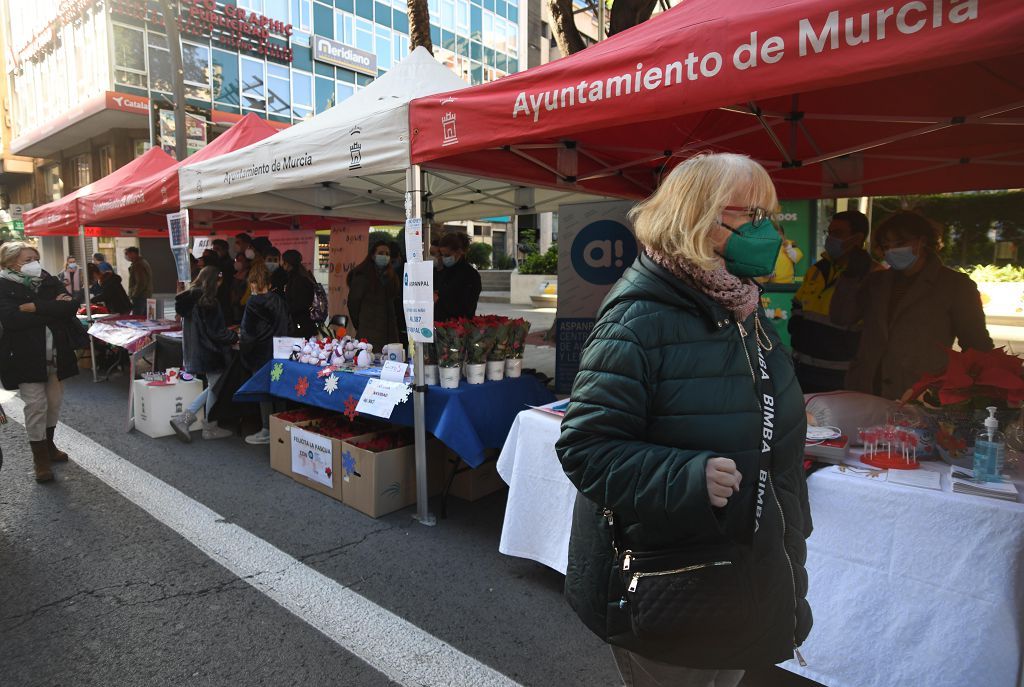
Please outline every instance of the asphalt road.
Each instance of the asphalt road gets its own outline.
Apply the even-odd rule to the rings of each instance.
[[[30,478],[30,456],[22,427],[14,422],[0,428],[5,463],[0,471],[0,677],[3,685],[391,685],[372,657],[359,657],[220,563],[219,553],[206,551],[75,463],[75,446],[65,446],[73,461],[59,468],[56,484],[39,486]],[[172,437],[157,440],[122,430],[127,395],[125,379],[94,385],[85,374],[68,382],[63,422],[105,448],[233,524],[347,590],[351,590],[483,666],[523,685],[621,685],[607,648],[580,624],[561,597],[562,577],[544,566],[497,553],[506,493],[500,492],[472,504],[451,498],[447,518],[431,529],[414,523],[410,509],[373,520],[270,469],[266,447],[250,447],[237,438],[184,445]],[[780,671],[747,678],[744,686],[813,684]],[[401,654],[406,635],[397,632],[380,650]],[[373,629],[372,616],[351,632]],[[468,678],[450,684],[476,684]]]

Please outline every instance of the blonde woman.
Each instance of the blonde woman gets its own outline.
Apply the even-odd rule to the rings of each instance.
[[[25,404],[25,426],[32,452],[36,482],[53,481],[52,462],[67,462],[68,455],[57,449],[53,440],[61,409],[64,380],[79,373],[71,335],[71,326],[78,307],[57,280],[42,271],[37,250],[21,242],[11,242],[0,246],[0,322],[3,326],[3,335],[0,339],[0,378],[5,389],[18,390]]]
[[[743,155],[711,154],[693,157],[675,168],[655,193],[631,212],[642,254],[608,293],[583,355],[556,449],[564,469],[578,489],[566,582],[567,599],[588,627],[610,644],[625,685],[737,685],[746,669],[765,668],[792,657],[811,627],[806,594],[805,539],[812,529],[802,462],[806,420],[791,361],[759,305],[759,290],[753,279],[773,271],[781,239],[769,220],[777,205],[776,191],[764,168]]]

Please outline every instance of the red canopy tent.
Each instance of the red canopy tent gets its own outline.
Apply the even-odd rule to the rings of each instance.
[[[139,157],[108,175],[57,200],[26,212],[23,217],[26,234],[34,236],[72,236],[80,234],[80,229],[86,222],[84,201],[99,194],[116,193],[136,179],[146,177],[175,168],[175,160],[159,148],[152,148]],[[86,234],[90,236],[111,235],[124,235],[124,231],[112,230],[106,231],[90,227]],[[146,224],[130,225],[134,227],[162,228],[166,232],[166,221],[161,218],[159,225],[154,220]],[[133,235],[145,235],[145,232],[133,232]]]
[[[700,149],[748,153],[769,168],[782,198],[808,198],[1024,187],[1024,4],[1018,0],[788,0],[690,0],[653,19],[561,60],[470,89],[417,99],[410,106],[412,162],[429,167],[502,178],[530,185],[570,188],[623,198],[649,195],[665,171]]]

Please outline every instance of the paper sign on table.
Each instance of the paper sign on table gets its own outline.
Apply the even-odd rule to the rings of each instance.
[[[433,342],[434,338],[433,263],[429,262],[408,262],[405,267],[404,275],[403,304],[408,333],[414,342]]]
[[[916,470],[888,470],[887,479],[889,483],[937,490],[941,490],[941,475],[937,472],[925,469],[920,469]]]
[[[330,438],[301,429],[293,426],[291,430],[292,471],[328,487],[333,487],[332,456],[332,443]]]
[[[405,362],[389,361],[385,361],[380,376],[380,380],[404,383],[405,377],[408,370],[408,366]]]
[[[412,219],[407,219],[405,225],[405,239],[406,257],[408,262],[420,262],[423,258],[422,218],[414,218]]]
[[[273,337],[273,359],[290,359],[293,352],[293,346],[297,343],[300,347],[305,343],[305,339],[298,337]]]
[[[407,384],[390,381],[385,381],[378,379],[370,379],[365,387],[356,407],[357,412],[372,415],[386,419],[390,419],[394,406],[406,400],[411,392],[411,388]]]

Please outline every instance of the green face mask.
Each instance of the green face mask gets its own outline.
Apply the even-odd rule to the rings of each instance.
[[[760,277],[770,275],[774,270],[782,240],[772,223],[765,220],[759,227],[749,222],[735,229],[723,223],[719,224],[734,233],[727,241],[723,255],[727,271],[738,277]]]

